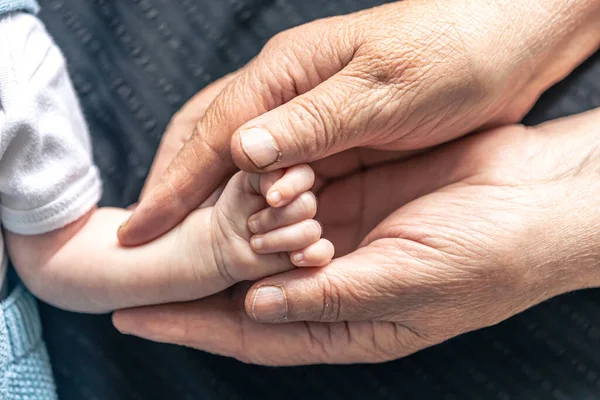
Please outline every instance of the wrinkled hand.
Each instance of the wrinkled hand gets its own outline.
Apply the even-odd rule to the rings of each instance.
[[[544,90],[567,74],[598,46],[600,7],[598,0],[525,0],[509,2],[482,2],[478,0],[436,1],[414,1],[393,3],[354,14],[317,21],[283,32],[272,39],[252,62],[240,72],[218,96],[201,119],[186,134],[194,133],[173,162],[162,180],[146,192],[130,221],[119,230],[119,239],[122,245],[134,245],[153,239],[173,227],[210,195],[237,166],[248,171],[262,171],[317,160],[352,148],[363,147],[391,150],[412,150],[426,148],[455,138],[478,128],[518,121]]]
[[[327,184],[319,195],[321,216],[325,231],[336,244],[349,249],[364,237],[358,250],[333,261],[328,267],[316,270],[300,269],[258,281],[247,293],[240,287],[236,294],[227,293],[190,303],[166,305],[117,312],[113,320],[119,330],[154,340],[186,345],[253,363],[276,365],[284,364],[373,362],[397,358],[469,331],[497,323],[541,301],[564,292],[600,284],[599,256],[600,188],[600,110],[588,113],[532,128],[513,126],[469,137],[432,152],[394,164],[376,167]],[[262,325],[254,320],[279,323]]]

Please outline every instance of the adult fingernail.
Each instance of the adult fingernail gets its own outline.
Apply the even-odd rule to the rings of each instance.
[[[287,316],[288,311],[286,298],[283,288],[276,286],[263,286],[258,288],[254,296],[252,307],[252,314],[254,319],[260,322],[276,322],[284,320]]]
[[[256,128],[240,131],[240,138],[241,146],[244,152],[250,159],[254,163],[257,168],[264,168],[276,163],[281,158],[281,154],[273,138],[270,133],[263,129]]]

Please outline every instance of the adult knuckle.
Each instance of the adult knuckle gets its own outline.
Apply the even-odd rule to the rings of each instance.
[[[314,37],[308,35],[304,26],[300,26],[279,32],[269,39],[259,55],[260,62],[271,66],[275,76],[291,78],[291,82],[286,79],[286,82],[294,86],[289,88],[298,94],[298,88],[295,84],[302,84],[298,79],[306,76],[306,69],[303,61],[310,52],[310,49],[314,47]]]
[[[353,114],[357,111],[349,94],[345,92],[345,87],[340,83],[333,92],[317,91],[314,96],[299,97],[296,105],[295,116],[296,122],[301,130],[299,139],[303,141],[308,150],[306,155],[312,158],[324,156],[326,151],[333,147],[334,143],[342,139],[345,134],[354,134],[347,127],[353,123]]]
[[[357,52],[356,63],[356,70],[362,78],[377,86],[393,86],[405,90],[412,90],[414,85],[420,85],[425,82],[436,83],[442,82],[446,90],[454,88],[463,93],[466,89],[471,97],[480,97],[487,91],[485,71],[482,67],[485,63],[477,62],[477,54],[473,54],[472,39],[459,27],[440,19],[427,26],[417,23],[406,23],[402,28],[404,35],[399,35],[393,29],[375,30],[362,44]],[[458,93],[452,93],[455,98]]]
[[[416,72],[429,65],[431,60],[427,59],[427,49],[406,38],[399,38],[389,32],[384,32],[376,31],[366,40],[362,43],[357,51],[357,55],[354,64],[356,71],[362,73],[362,77],[374,84],[381,85],[406,81],[411,72]]]
[[[278,49],[281,47],[287,47],[294,38],[294,33],[297,32],[297,28],[290,28],[292,29],[287,29],[279,32],[274,35],[265,43],[264,50],[267,51]]]
[[[292,52],[288,47],[290,44],[288,31],[283,31],[274,35],[267,41],[258,55],[254,63],[256,68],[262,69],[266,67],[270,69],[272,76],[278,80],[283,76],[285,76],[288,68],[287,66],[291,63],[290,57]],[[280,60],[276,64],[275,60]],[[280,75],[283,71],[284,75]],[[277,68],[272,70],[272,68]]]
[[[268,52],[275,50],[284,52],[293,56],[293,58],[300,59],[312,60],[314,66],[318,66],[322,64],[320,56],[323,55],[328,57],[324,60],[327,65],[338,61],[336,55],[336,50],[339,37],[342,32],[340,29],[339,18],[334,18],[321,19],[317,20],[279,32],[269,39],[263,48]]]
[[[230,157],[230,149],[228,143],[224,142],[218,138],[208,135],[197,125],[193,132],[192,136],[190,137],[190,141],[194,141],[193,146],[190,146],[193,155],[196,160],[202,160],[208,155],[212,156],[215,160],[224,164],[225,165],[228,161]]]
[[[339,321],[342,311],[341,296],[342,294],[335,279],[329,274],[325,273],[324,278],[321,283],[322,297],[322,309],[320,317],[320,321]]]
[[[392,82],[398,81],[403,74],[401,73],[407,68],[407,64],[406,60],[398,60],[390,59],[384,52],[374,51],[367,56],[359,58],[355,64],[355,69],[356,77],[362,79],[367,83],[369,87],[377,87],[382,85],[386,85]]]

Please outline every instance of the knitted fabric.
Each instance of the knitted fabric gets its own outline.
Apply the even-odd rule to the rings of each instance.
[[[9,297],[0,304],[0,371],[0,399],[5,400],[53,400],[57,398],[49,359],[43,340],[40,320],[35,299],[22,285],[18,285],[12,292]]]
[[[10,12],[19,11],[25,11],[33,13],[37,13],[39,11],[39,7],[38,3],[34,0],[0,0],[0,16],[6,14]]]

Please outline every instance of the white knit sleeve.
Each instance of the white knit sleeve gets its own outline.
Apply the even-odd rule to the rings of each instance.
[[[10,231],[25,235],[45,233],[62,227],[80,218],[98,202],[101,194],[101,183],[97,169],[93,163],[89,134],[61,52],[38,19],[28,14],[16,14],[0,20],[0,215],[3,227]]]

